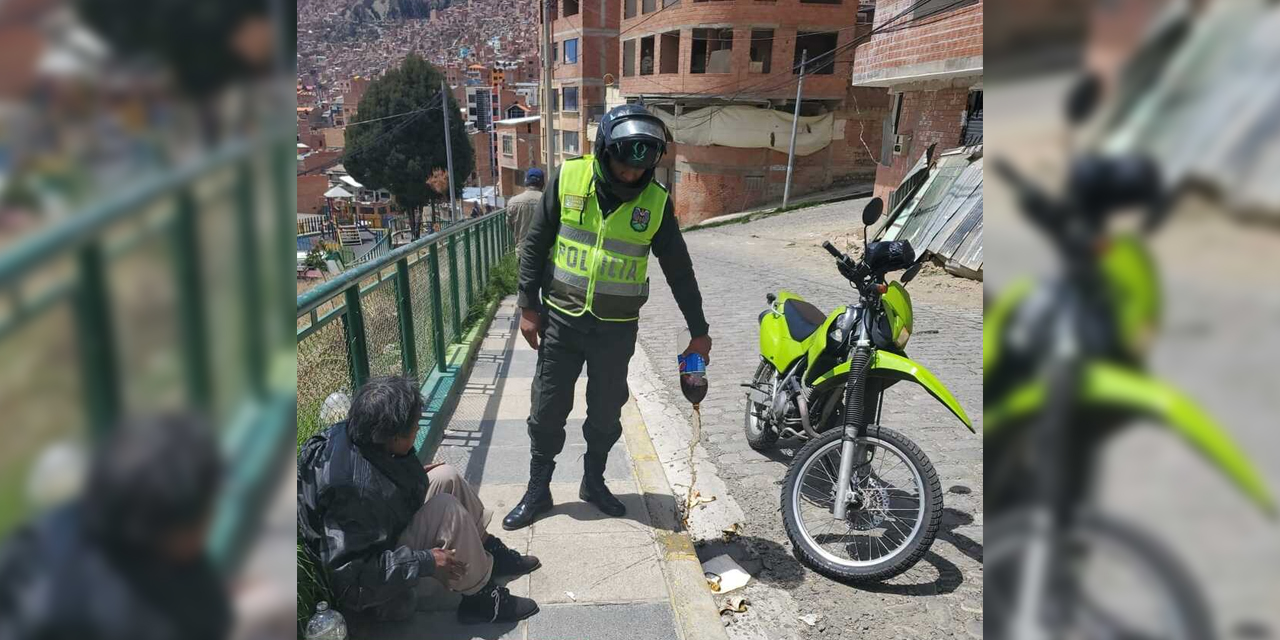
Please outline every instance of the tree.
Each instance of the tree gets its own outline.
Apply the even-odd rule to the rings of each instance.
[[[439,169],[435,169],[427,180],[428,185],[439,198],[433,198],[432,203],[433,225],[438,222],[438,216],[436,212],[436,200],[447,200],[449,195],[448,176],[447,171]]]
[[[419,56],[411,54],[397,67],[371,83],[358,105],[357,124],[346,127],[343,164],[354,178],[370,189],[387,189],[411,216],[416,239],[422,208],[440,196],[427,182],[433,171],[447,168],[443,115],[440,105],[442,74]],[[449,131],[452,147],[455,176],[464,177],[471,173],[475,160],[462,118],[450,116]],[[459,114],[457,104],[447,92],[443,97],[451,114]],[[462,180],[455,178],[455,189],[462,190]]]

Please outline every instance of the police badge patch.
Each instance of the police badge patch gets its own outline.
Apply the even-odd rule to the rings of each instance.
[[[630,224],[632,229],[638,232],[646,231],[649,224],[650,218],[650,211],[636,206],[633,210]]]

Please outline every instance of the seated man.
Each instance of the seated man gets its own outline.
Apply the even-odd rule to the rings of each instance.
[[[232,629],[231,603],[222,577],[204,551],[220,489],[223,467],[212,430],[199,417],[178,414],[128,419],[103,438],[91,461],[82,497],[50,510],[0,543],[0,639],[153,640],[225,640]]]
[[[531,617],[539,609],[532,600],[511,595],[507,589],[495,584],[494,577],[526,574],[541,566],[537,558],[516,553],[485,530],[493,513],[485,509],[473,488],[449,465],[420,465],[414,449],[423,402],[415,382],[400,376],[373,378],[356,392],[347,420],[308,440],[300,449],[298,471],[299,530],[309,551],[320,560],[330,580],[337,606],[346,612],[370,611],[381,620],[399,620],[411,616],[417,608],[415,587],[421,578],[434,577],[463,596],[457,616],[462,623],[509,622]]]

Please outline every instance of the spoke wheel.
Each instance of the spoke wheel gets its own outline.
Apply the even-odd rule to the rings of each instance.
[[[845,519],[837,520],[833,517],[842,448],[842,430],[835,429],[808,443],[797,455],[787,475],[782,495],[784,522],[798,559],[828,577],[851,581],[879,581],[898,575],[913,566],[929,549],[940,526],[942,510],[941,486],[932,464],[914,443],[890,429],[871,425],[866,436],[856,441],[868,451],[864,464],[856,465],[850,479],[849,501]]]
[[[744,432],[749,445],[753,450],[764,450],[772,448],[778,438],[778,433],[770,423],[766,417],[769,410],[769,406],[754,402],[749,393],[745,399],[744,422]],[[753,378],[753,383],[757,385],[770,385],[775,377],[776,370],[768,361],[762,358]]]

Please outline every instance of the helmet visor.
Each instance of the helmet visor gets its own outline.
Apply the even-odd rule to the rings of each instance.
[[[665,129],[660,123],[649,119],[633,118],[617,123],[610,132],[610,141],[609,150],[612,157],[629,166],[648,170],[656,166],[665,151]]]
[[[647,170],[655,167],[663,154],[663,148],[660,143],[647,139],[632,139],[611,144],[609,148],[610,157],[630,167]]]

